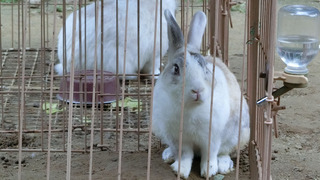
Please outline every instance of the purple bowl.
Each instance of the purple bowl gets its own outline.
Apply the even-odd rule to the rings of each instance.
[[[110,72],[103,71],[103,76],[101,79],[101,71],[97,71],[96,76],[96,96],[95,103],[110,103],[116,101],[116,94],[120,92],[119,83],[117,80],[116,75]],[[93,88],[94,74],[94,70],[89,70],[85,71],[75,71],[74,78],[74,82],[73,103],[92,104]],[[60,100],[70,102],[69,98],[70,82],[71,78],[69,72],[66,77],[61,79],[60,84],[60,91],[57,97]]]

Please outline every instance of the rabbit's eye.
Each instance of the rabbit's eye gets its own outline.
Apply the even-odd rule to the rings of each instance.
[[[175,75],[179,75],[180,74],[179,67],[177,64],[174,64],[174,73]]]

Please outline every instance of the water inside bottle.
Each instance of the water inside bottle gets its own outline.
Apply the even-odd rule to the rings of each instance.
[[[310,36],[296,35],[292,35],[290,36],[284,36],[278,37],[277,44],[277,51],[280,57],[287,65],[285,71],[289,73],[296,74],[303,74],[308,72],[307,68],[306,67],[310,62],[317,54],[319,50],[319,41],[317,38]]]

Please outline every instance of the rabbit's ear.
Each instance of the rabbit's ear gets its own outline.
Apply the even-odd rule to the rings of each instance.
[[[201,45],[202,39],[206,25],[206,16],[202,11],[198,11],[193,17],[193,18],[190,25],[190,29],[188,35],[188,45],[192,46],[196,50],[200,52]]]
[[[184,39],[181,30],[176,21],[169,10],[167,8],[164,12],[165,17],[167,22],[168,28],[169,49],[169,51],[174,52],[180,48],[183,47],[184,43]]]

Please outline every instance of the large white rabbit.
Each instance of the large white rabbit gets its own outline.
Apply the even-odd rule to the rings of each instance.
[[[179,160],[178,156],[179,140],[179,132],[181,113],[183,74],[185,73],[184,101],[182,150],[180,174],[186,179],[189,175],[194,155],[201,155],[201,175],[210,177],[218,173],[227,173],[233,169],[233,163],[229,154],[236,149],[238,140],[241,97],[241,93],[238,82],[235,77],[220,59],[216,58],[215,75],[212,80],[213,65],[210,61],[210,57],[203,57],[200,53],[201,42],[206,24],[206,15],[201,11],[196,13],[192,20],[188,37],[186,60],[186,66],[184,71],[184,39],[181,31],[170,11],[165,11],[165,16],[168,23],[168,35],[169,39],[168,62],[164,70],[158,78],[154,91],[152,125],[153,133],[169,146],[163,151],[162,158],[167,162],[174,162],[171,166],[177,173]],[[242,108],[241,143],[243,145],[248,142],[250,130],[249,123],[249,113],[248,106],[244,98]],[[210,118],[211,88],[214,82],[211,135],[209,134]],[[211,136],[210,151],[210,157],[208,157],[208,142],[209,136]],[[207,163],[209,159],[209,173],[207,170]]]
[[[126,74],[137,74],[139,71],[150,75],[153,71],[153,67],[154,29],[156,0],[140,0],[140,65],[138,68],[138,49],[137,34],[138,30],[137,21],[137,0],[129,0],[128,13],[128,24],[126,58]],[[79,40],[79,20],[78,15],[79,11],[77,11],[77,15],[75,39],[75,43],[74,66],[76,70],[84,69],[85,63],[85,54],[86,56],[86,69],[94,69],[95,39],[95,7],[94,3],[86,6],[86,27],[85,24],[85,11],[84,7],[80,9],[81,13],[81,40]],[[104,0],[103,19],[103,70],[116,73],[116,49],[117,45],[116,26],[116,0]],[[119,57],[118,72],[122,75],[123,69],[125,32],[126,0],[118,0],[118,37]],[[160,59],[166,52],[168,48],[167,25],[165,18],[162,19],[162,54],[160,54],[160,4],[158,5],[157,38],[155,68],[155,74],[159,74],[160,63]],[[66,19],[66,72],[70,72],[72,43],[73,13]],[[60,63],[55,66],[55,70],[59,75],[63,75],[63,53],[64,55],[63,29],[61,28],[58,38],[58,56]],[[101,66],[101,3],[98,1],[100,9],[98,17],[97,36],[97,64],[99,70]],[[163,10],[162,15],[165,9],[169,9],[174,14],[176,6],[175,0],[162,0],[162,6]],[[81,55],[79,44],[81,41]],[[85,41],[87,50],[85,52]]]

